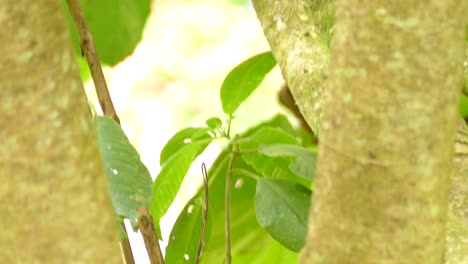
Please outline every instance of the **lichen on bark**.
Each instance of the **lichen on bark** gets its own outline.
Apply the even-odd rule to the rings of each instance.
[[[303,0],[281,1],[253,0],[255,9],[273,53],[281,69],[283,76],[289,87],[303,115],[316,135],[320,132],[322,100],[325,96],[324,86],[326,81],[329,56],[329,50],[328,45],[331,37],[334,20],[334,9],[329,1],[309,1]]]

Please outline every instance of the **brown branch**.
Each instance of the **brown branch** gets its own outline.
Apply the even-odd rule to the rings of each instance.
[[[87,60],[88,64],[93,80],[100,105],[104,116],[110,117],[117,122],[120,123],[119,118],[114,108],[108,89],[101,66],[96,50],[91,33],[90,33],[84,17],[79,4],[78,0],[66,0],[72,17],[75,23],[79,36],[81,49]],[[128,238],[120,241],[120,246],[125,264],[135,264],[134,259]],[[127,233],[123,222],[120,223],[124,232],[127,236]]]
[[[134,258],[130,245],[129,240],[127,235],[126,239],[120,241],[119,244],[121,249],[122,255],[123,261],[124,259],[124,264],[135,264]],[[120,225],[123,233],[124,232],[126,236],[127,234],[127,233],[124,222],[122,221],[121,220]]]
[[[66,0],[71,14],[77,28],[80,40],[80,46],[87,60],[88,64],[94,83],[99,102],[104,115],[110,117],[120,124],[120,120],[114,108],[108,89],[103,73],[93,40],[92,36],[89,30],[79,4],[78,0]]]
[[[161,250],[159,245],[157,236],[154,227],[153,220],[146,207],[140,207],[136,210],[139,212],[138,221],[139,228],[142,234],[149,257],[151,264],[164,264],[164,261]]]

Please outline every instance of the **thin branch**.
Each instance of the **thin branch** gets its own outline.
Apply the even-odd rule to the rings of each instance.
[[[231,249],[230,226],[230,215],[231,193],[231,186],[232,168],[234,160],[236,155],[234,151],[230,153],[230,157],[228,166],[227,170],[225,190],[225,226],[226,252],[225,263],[227,264],[231,264]],[[236,142],[233,146],[234,149],[236,144]]]
[[[164,264],[164,259],[159,245],[158,240],[156,233],[154,229],[154,225],[153,220],[146,207],[140,207],[136,210],[139,212],[138,221],[138,225],[143,237],[145,244],[146,249],[148,253],[151,264]]]
[[[202,163],[202,171],[204,186],[205,200],[204,215],[202,228],[200,236],[200,240],[199,240],[197,252],[196,259],[195,263],[198,264],[200,261],[204,245],[204,239],[206,230],[207,222],[208,224],[209,204],[209,189],[208,191],[209,186],[208,181],[208,174],[207,172],[205,163]]]
[[[119,118],[114,108],[103,73],[101,66],[95,47],[92,36],[89,30],[83,14],[80,7],[78,0],[66,0],[72,17],[75,23],[79,36],[81,49],[87,60],[88,64],[94,83],[99,102],[104,115],[110,117],[117,122],[120,123]],[[119,242],[125,264],[135,264],[134,259],[128,238]],[[123,222],[122,223],[123,232],[128,235]]]
[[[122,257],[124,261],[124,264],[135,264],[134,257],[132,252],[127,234],[126,228],[124,223],[123,220],[120,222],[121,232],[124,232],[126,236],[127,236],[125,240],[121,240],[119,244],[119,245],[121,249]]]
[[[80,40],[80,46],[87,60],[88,64],[95,86],[96,91],[104,116],[110,117],[120,124],[120,120],[114,108],[102,70],[101,66],[92,37],[80,7],[78,0],[66,0],[71,14],[77,28]]]

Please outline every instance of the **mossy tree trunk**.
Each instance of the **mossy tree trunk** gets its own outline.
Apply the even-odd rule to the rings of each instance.
[[[117,225],[111,206],[106,181],[99,155],[92,119],[74,58],[66,22],[60,1],[51,0],[27,1],[4,0],[0,6],[0,40],[0,112],[0,210],[1,214],[0,259],[3,263],[119,263],[121,259],[117,236]]]
[[[444,263],[459,263],[467,258],[463,243],[466,238],[466,192],[468,184],[466,169],[468,163],[466,127],[460,125],[457,134],[455,160],[454,149],[457,121],[457,100],[462,81],[462,63],[465,56],[464,32],[466,20],[467,3],[463,1],[426,2],[420,1],[395,1],[391,3],[379,1],[335,1],[337,23],[333,29],[333,38],[330,51],[327,47],[334,20],[334,7],[327,1],[280,1],[254,0],[255,9],[274,54],[299,106],[315,133],[319,134],[320,152],[307,242],[302,254],[301,263]],[[454,160],[456,185],[450,185]],[[447,224],[448,203],[450,188],[452,188],[449,219]],[[449,231],[446,236],[446,224]]]

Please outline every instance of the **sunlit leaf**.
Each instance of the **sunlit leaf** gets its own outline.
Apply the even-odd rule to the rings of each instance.
[[[259,250],[237,255],[235,253],[232,257],[232,264],[258,264],[279,263],[283,263],[287,264],[291,263],[298,263],[298,253],[290,250],[281,245],[277,240],[271,239]]]
[[[183,146],[166,161],[155,181],[153,187],[153,195],[151,201],[150,209],[152,214],[157,232],[160,233],[159,222],[161,218],[167,211],[169,207],[173,202],[182,182],[186,175],[192,163],[199,154],[201,154],[211,141],[205,141],[201,142],[194,142],[186,144]]]
[[[261,251],[271,242],[272,238],[262,227],[258,225],[255,213],[254,200],[256,181],[244,176],[234,174],[232,179],[231,190],[232,188],[231,219],[231,241],[232,255],[237,257]],[[224,205],[225,183],[229,153],[223,151],[209,172],[210,182],[210,210],[212,213],[212,229],[210,238],[206,246],[206,250],[203,254],[202,263],[210,264],[213,263],[222,263],[225,256],[225,209]],[[234,167],[252,171],[252,169],[239,157],[234,160]],[[234,258],[232,263],[239,263]]]
[[[195,128],[189,127],[191,128],[186,128],[180,131],[173,136],[166,144],[162,150],[160,156],[160,165],[164,165],[165,162],[170,159],[172,155],[174,155],[178,151],[184,146],[190,143],[195,143],[201,141],[206,141],[206,140],[210,141],[210,135],[208,134],[209,128]]]
[[[232,70],[225,78],[221,87],[220,96],[224,113],[231,115],[237,110],[241,103],[245,101],[260,84],[268,73],[271,71],[276,64],[276,62],[271,52],[267,52],[255,56],[243,62]]]
[[[304,245],[307,232],[308,219],[311,196],[311,191],[291,181],[267,178],[258,178],[255,199],[255,206],[258,223],[268,231],[270,235],[286,247],[296,252],[300,251]]]
[[[96,117],[95,122],[97,130],[99,145],[104,164],[105,172],[107,176],[113,205],[115,211],[118,216],[129,219],[134,227],[136,226],[136,220],[138,216],[136,209],[141,206],[148,207],[152,193],[152,179],[147,169],[141,161],[140,156],[128,140],[118,123],[107,117]]]
[[[204,200],[201,195],[197,195],[189,201],[179,216],[171,232],[166,250],[165,259],[166,263],[181,264],[186,264],[195,263],[199,240],[201,235],[204,216]],[[209,219],[206,229],[204,241],[207,244],[211,230],[211,222]]]
[[[209,119],[206,121],[207,126],[212,129],[220,128],[222,127],[222,123],[221,119],[217,118],[218,117],[214,117]]]

